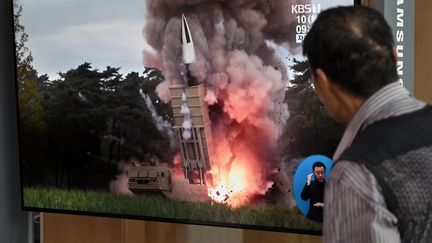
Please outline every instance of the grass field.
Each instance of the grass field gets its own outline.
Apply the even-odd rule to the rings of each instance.
[[[201,221],[201,222],[237,224],[283,228],[305,229],[310,230],[320,230],[322,226],[307,219],[296,209],[282,204],[278,204],[269,206],[246,206],[234,209],[222,204],[212,203],[197,203],[176,201],[167,199],[163,195],[153,194],[147,194],[135,196],[126,196],[103,192],[71,190],[62,190],[50,188],[24,188],[24,206],[34,208],[40,208],[66,210],[88,212],[103,213],[136,216],[141,217],[155,217],[168,219]]]

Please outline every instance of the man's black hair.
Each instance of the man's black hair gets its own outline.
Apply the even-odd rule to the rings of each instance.
[[[326,168],[325,164],[319,161],[318,161],[314,163],[312,167],[312,171],[314,172],[315,168],[318,167],[324,167],[324,170],[326,170]]]
[[[354,95],[366,98],[370,96],[385,85],[398,80],[397,68],[392,55],[394,41],[391,28],[387,23],[382,15],[378,11],[362,6],[350,6],[346,7],[339,7],[326,10],[320,13],[312,26],[303,43],[303,54],[307,56],[314,74],[317,68],[321,68],[332,81],[340,87]]]

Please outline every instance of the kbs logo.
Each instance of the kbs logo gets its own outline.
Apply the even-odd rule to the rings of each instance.
[[[297,4],[291,6],[292,14],[318,14],[321,10],[321,5],[319,4]]]

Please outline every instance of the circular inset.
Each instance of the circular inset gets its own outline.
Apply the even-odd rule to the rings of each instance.
[[[333,164],[333,160],[323,155],[312,155],[303,160],[299,165],[294,175],[293,188],[294,198],[296,202],[297,206],[304,215],[307,217],[310,209],[310,199],[303,200],[301,194],[306,185],[308,175],[312,174],[311,179],[311,184],[315,185],[314,181],[317,182],[314,174],[313,176],[313,168],[314,164],[319,165],[315,167],[319,176],[324,170],[325,172],[324,181],[326,181],[330,174],[330,170]],[[312,220],[321,221],[313,216],[311,218],[309,214],[309,218],[314,219]],[[321,162],[322,164],[316,163]],[[321,165],[324,164],[324,167]]]

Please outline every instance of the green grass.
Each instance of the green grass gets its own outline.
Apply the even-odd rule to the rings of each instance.
[[[51,188],[24,188],[24,204],[26,207],[39,208],[53,208],[62,210],[83,211],[102,213],[138,216],[166,218],[171,219],[234,224],[241,224],[282,228],[289,228],[313,230],[320,230],[322,226],[307,219],[296,209],[280,203],[275,205],[267,206],[246,206],[234,209],[223,204],[211,203],[197,203],[176,201],[167,199],[163,195],[153,194],[146,194],[135,196],[124,196],[105,192],[70,190],[63,190]]]

